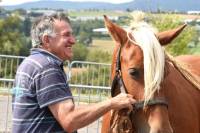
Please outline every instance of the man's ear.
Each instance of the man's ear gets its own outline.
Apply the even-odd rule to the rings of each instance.
[[[45,34],[43,35],[41,41],[42,39],[42,45],[45,47],[47,47],[49,44],[50,39],[49,41],[49,35]]]
[[[127,39],[127,33],[124,29],[119,26],[118,26],[109,20],[107,16],[105,15],[104,14],[104,19],[105,25],[107,28],[110,34],[114,41],[117,41],[115,42],[122,45],[127,41],[128,37]]]
[[[170,30],[161,32],[157,34],[158,39],[161,45],[163,46],[168,44],[178,36],[183,30],[187,25],[188,24],[183,24],[185,25],[182,25],[177,28]]]

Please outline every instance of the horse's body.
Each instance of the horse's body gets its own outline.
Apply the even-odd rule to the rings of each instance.
[[[179,60],[179,61],[185,63],[188,68],[189,70],[190,68],[191,72],[200,77],[200,55],[180,55],[182,56],[177,56],[176,59]]]
[[[127,126],[116,125],[120,123],[113,125],[113,120],[117,117],[118,111],[111,111],[104,115],[102,126],[102,133],[173,133],[200,133],[200,100],[199,79],[199,75],[200,71],[199,66],[199,56],[195,57],[187,56],[187,58],[183,57],[177,57],[177,59],[187,64],[192,64],[190,68],[193,73],[197,74],[197,76],[189,75],[185,70],[179,68],[179,66],[172,60],[165,55],[164,68],[164,76],[160,85],[160,89],[155,91],[151,99],[160,98],[164,98],[168,103],[168,107],[160,105],[161,104],[150,106],[147,104],[146,108],[138,110],[134,115],[129,116],[132,122],[132,126],[135,129],[129,130],[118,129]],[[121,60],[121,69],[122,77],[123,81],[128,93],[132,94],[135,99],[139,101],[145,100],[144,78],[145,78],[144,74],[145,67],[144,63],[145,59],[145,55],[143,55],[144,50],[142,48],[133,42],[135,42],[133,34],[131,38],[134,41],[130,41],[130,38],[127,38],[128,33],[124,30],[118,26],[114,24],[105,17],[105,23],[111,35],[117,44],[114,51],[113,55],[112,66],[112,80],[116,74],[116,64],[117,54],[120,47],[122,47],[120,58]],[[184,26],[182,26],[174,30],[158,34],[158,38],[160,43],[166,44],[170,42],[183,30]],[[120,89],[116,89],[116,94],[120,93]],[[148,103],[148,99],[146,102]]]

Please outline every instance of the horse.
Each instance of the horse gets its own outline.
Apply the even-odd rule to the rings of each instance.
[[[108,112],[103,116],[101,133],[200,133],[200,86],[199,75],[195,75],[196,72],[200,73],[199,66],[191,67],[192,71],[191,71],[184,65],[181,64],[195,64],[197,60],[199,61],[200,57],[195,57],[194,60],[184,59],[181,56],[176,59],[169,55],[162,47],[168,44],[180,34],[186,26],[185,24],[173,29],[161,32],[155,33],[151,26],[144,22],[131,27],[126,30],[109,20],[107,16],[104,15],[105,26],[106,26],[112,38],[116,43],[113,54],[111,69],[111,77],[112,81],[111,91],[111,95],[115,96],[120,93],[130,93],[137,102],[133,107],[133,112],[127,109],[119,110],[112,110]]]
[[[175,57],[178,61],[182,62],[182,64],[185,64],[190,71],[196,75],[200,77],[200,55],[182,55]]]

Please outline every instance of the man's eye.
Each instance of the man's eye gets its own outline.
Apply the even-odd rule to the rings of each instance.
[[[71,34],[65,34],[62,36],[67,37],[71,36],[69,35]]]
[[[72,33],[70,32],[66,32],[68,33],[65,33],[61,36],[68,37],[72,36]]]
[[[128,70],[130,75],[131,75],[132,78],[137,79],[138,79],[140,75],[139,71],[140,70],[136,68],[132,68]]]

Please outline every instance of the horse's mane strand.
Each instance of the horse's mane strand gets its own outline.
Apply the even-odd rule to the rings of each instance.
[[[138,27],[135,27],[129,31],[127,33],[129,40],[133,42],[134,44],[139,45],[143,52],[144,72],[144,82],[145,86],[144,91],[144,96],[145,104],[151,99],[156,91],[160,89],[160,85],[163,79],[164,75],[165,56],[164,51],[154,33],[150,27],[150,26],[144,23],[140,24],[142,25],[138,25]],[[129,37],[130,33],[134,38],[134,40]]]

